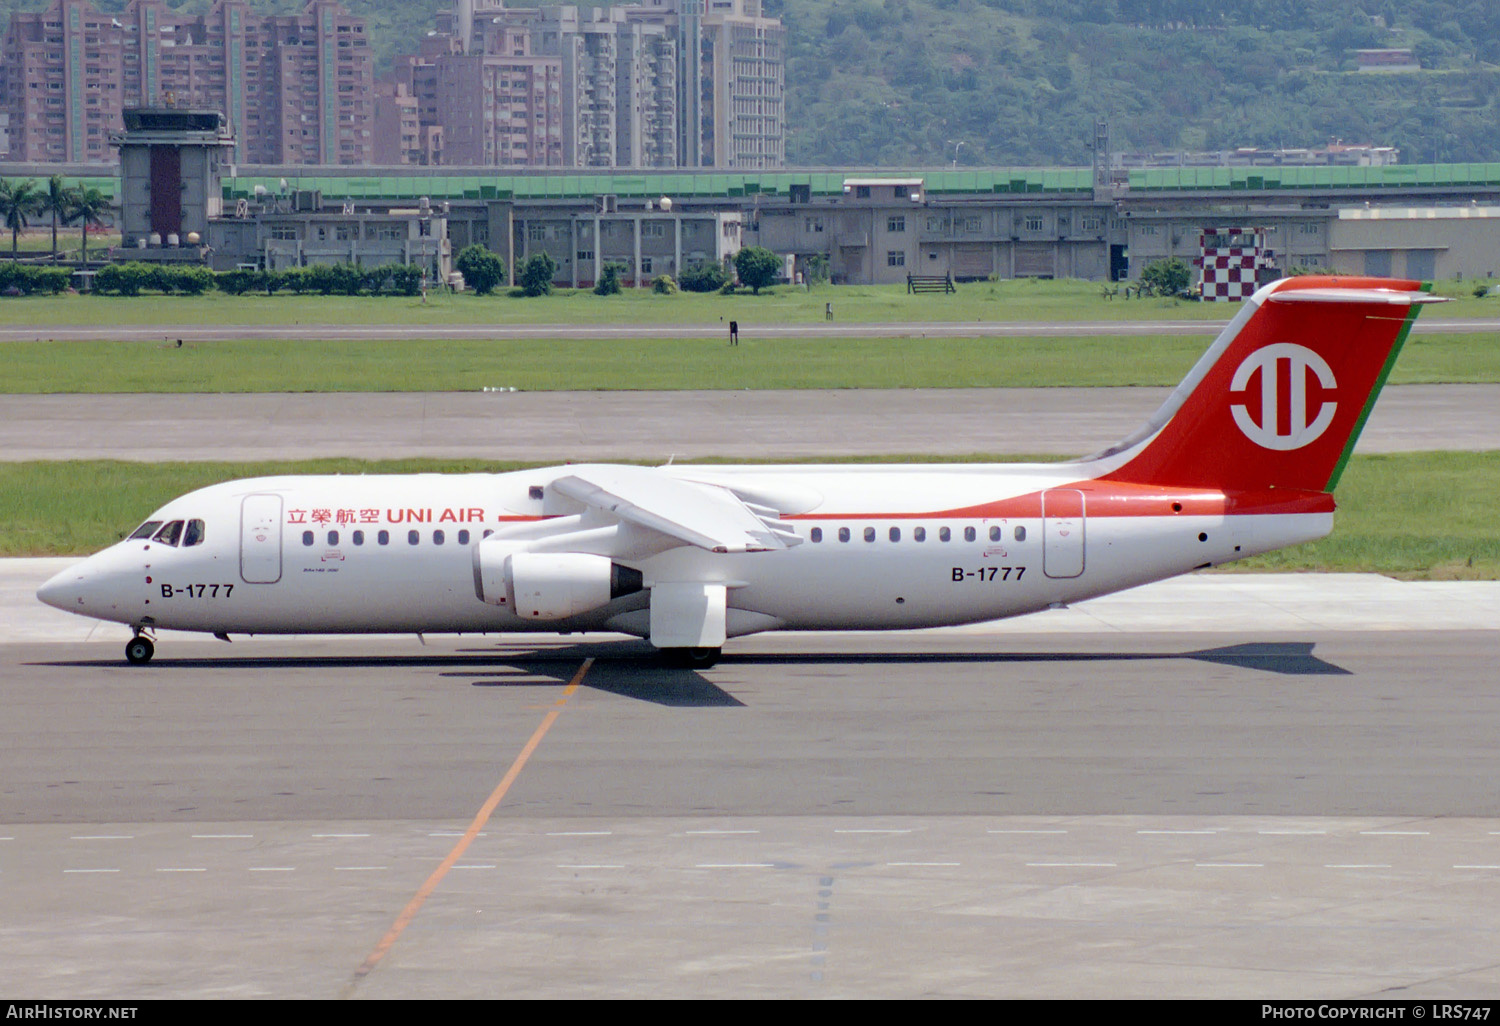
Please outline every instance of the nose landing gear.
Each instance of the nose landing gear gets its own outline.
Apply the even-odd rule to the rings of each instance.
[[[125,647],[125,656],[128,663],[132,665],[143,665],[149,662],[154,654],[154,644],[150,639],[142,634],[136,634]]]

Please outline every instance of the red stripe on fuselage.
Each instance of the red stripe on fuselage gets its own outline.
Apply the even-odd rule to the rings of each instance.
[[[1259,515],[1329,513],[1336,508],[1331,493],[1278,489],[1236,492],[1196,489],[1178,491],[1114,482],[1082,481],[1057,485],[1055,489],[1082,491],[1085,496],[1086,517],[1149,517]],[[924,519],[1015,519],[1042,517],[1042,491],[1015,497],[952,509],[916,512],[882,512],[814,513],[783,517],[787,520],[839,520],[860,519],[901,520]]]

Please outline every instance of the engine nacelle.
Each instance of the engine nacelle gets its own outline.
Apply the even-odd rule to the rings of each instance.
[[[639,571],[613,563],[607,556],[579,553],[547,553],[517,552],[501,546],[481,544],[475,548],[475,580],[477,596],[483,601],[512,610],[519,617],[538,620],[561,620],[605,606],[613,599],[643,590],[643,579]]]

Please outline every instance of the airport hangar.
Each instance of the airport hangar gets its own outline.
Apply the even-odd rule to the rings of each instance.
[[[390,260],[390,236],[442,232],[452,255],[471,243],[483,243],[504,257],[509,271],[531,254],[546,252],[557,262],[557,285],[591,286],[606,262],[624,265],[624,282],[645,287],[656,276],[733,254],[741,245],[761,245],[787,258],[792,277],[821,264],[838,284],[901,284],[911,275],[950,276],[959,281],[1023,277],[1134,281],[1148,263],[1170,257],[1201,262],[1205,232],[1258,232],[1265,250],[1257,259],[1278,272],[1309,270],[1424,278],[1491,277],[1500,269],[1500,163],[1303,167],[1201,167],[1120,170],[1098,185],[1092,169],[791,169],[780,172],[535,171],[496,173],[476,168],[368,168],[231,165],[225,160],[202,189],[183,192],[203,197],[212,251],[200,256],[217,267],[349,261],[371,264]],[[0,165],[0,177],[64,175],[122,197],[130,185],[84,165]],[[145,259],[200,259],[144,237],[125,239],[126,247]],[[390,220],[408,222],[406,232],[392,232]]]

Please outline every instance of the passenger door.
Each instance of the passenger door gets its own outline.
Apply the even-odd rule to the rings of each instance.
[[[245,583],[267,584],[279,582],[282,572],[282,500],[279,495],[253,494],[245,497],[242,502],[240,574]]]
[[[1072,489],[1052,489],[1044,492],[1042,496],[1043,526],[1043,573],[1052,578],[1076,578],[1083,573],[1085,562],[1085,502],[1083,492]]]

